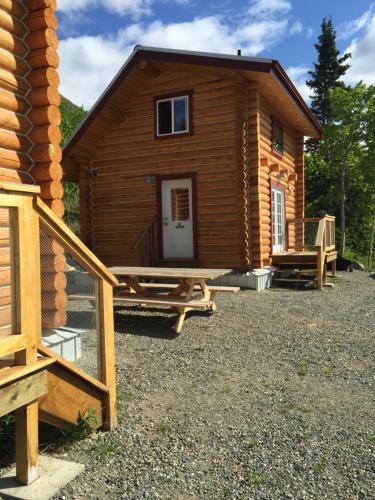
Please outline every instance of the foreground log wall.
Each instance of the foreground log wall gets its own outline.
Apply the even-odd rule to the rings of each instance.
[[[62,183],[61,152],[60,113],[58,107],[60,103],[57,49],[58,43],[57,35],[56,0],[29,0],[22,2],[15,0],[0,0],[0,181],[36,184],[41,186],[41,197],[58,216],[62,217],[64,212]],[[54,304],[54,308],[45,314],[47,318],[61,317],[55,310],[56,303],[50,295],[49,304]],[[54,255],[52,246],[43,249],[47,257]],[[57,271],[52,264],[49,282],[54,282],[54,276]],[[53,295],[56,291],[52,288],[47,291]],[[49,321],[48,326],[60,326]],[[59,256],[59,267],[64,256]]]

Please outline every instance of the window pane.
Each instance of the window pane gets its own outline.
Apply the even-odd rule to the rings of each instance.
[[[280,153],[283,153],[284,148],[283,147],[283,130],[282,126],[278,123],[273,121],[272,126],[272,146],[274,150]]]
[[[189,189],[181,188],[176,188],[171,190],[172,214],[172,221],[182,221],[189,220]]]
[[[158,134],[167,134],[172,133],[172,124],[171,105],[171,101],[162,101],[158,103]]]
[[[182,98],[176,99],[174,101],[174,110],[175,132],[187,131],[187,96]]]

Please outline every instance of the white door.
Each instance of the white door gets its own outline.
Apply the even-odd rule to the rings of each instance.
[[[194,258],[193,225],[192,186],[192,179],[175,179],[162,181],[162,187],[161,191],[162,197],[162,211],[163,255],[164,258]]]
[[[279,253],[285,251],[285,207],[284,190],[273,186],[272,189],[272,249],[273,253]]]

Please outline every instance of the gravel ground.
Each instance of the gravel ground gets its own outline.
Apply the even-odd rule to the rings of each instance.
[[[274,289],[260,293],[244,291],[236,295],[218,296],[218,312],[210,318],[204,313],[192,313],[186,321],[181,336],[173,336],[168,328],[175,322],[172,314],[141,309],[116,310],[116,340],[119,410],[119,425],[113,433],[100,433],[55,452],[55,455],[86,464],[86,472],[65,488],[58,498],[75,499],[131,498],[194,499],[262,499],[375,498],[375,415],[374,392],[375,282],[364,272],[344,273],[332,289],[302,291]]]

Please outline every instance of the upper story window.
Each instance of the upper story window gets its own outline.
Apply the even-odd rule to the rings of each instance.
[[[155,98],[156,106],[156,137],[179,134],[190,133],[191,129],[190,103],[191,95],[180,95],[175,96]]]
[[[283,127],[280,122],[274,119],[272,119],[272,139],[271,137],[272,145],[272,150],[277,153],[282,154],[284,153],[284,136]]]

